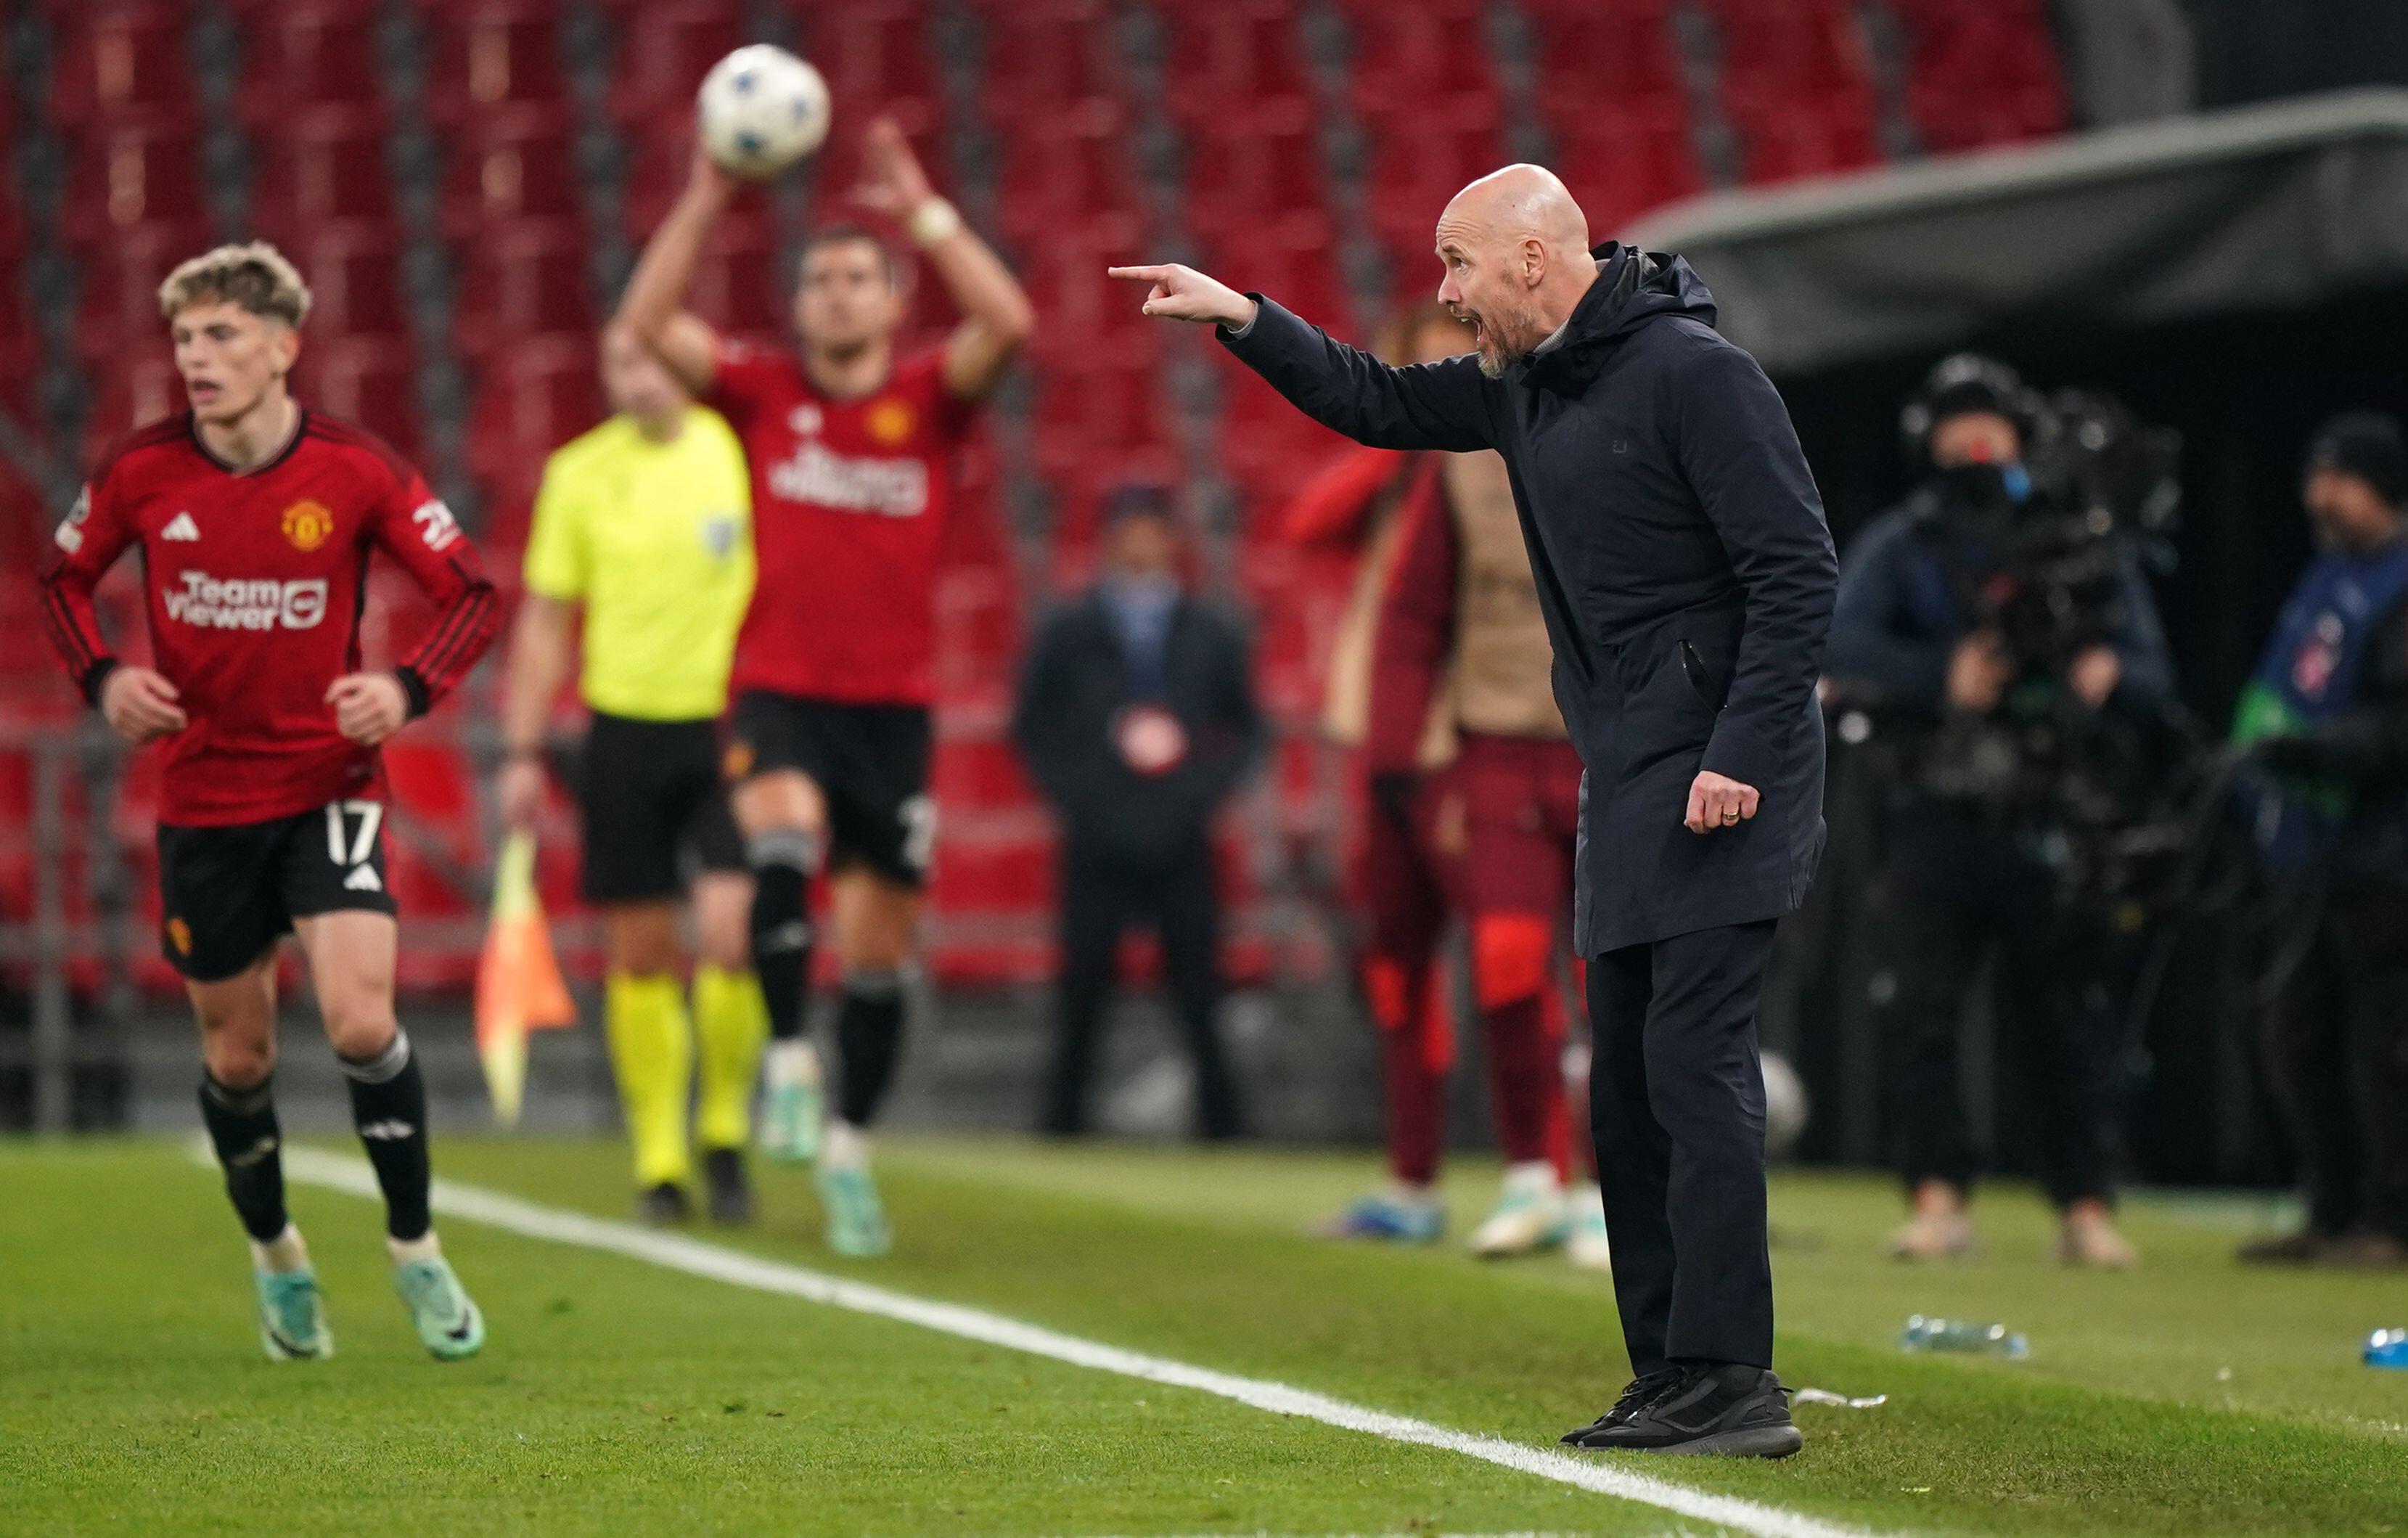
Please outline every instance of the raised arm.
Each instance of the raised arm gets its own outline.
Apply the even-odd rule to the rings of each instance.
[[[1216,324],[1222,343],[1300,410],[1339,433],[1372,447],[1461,452],[1494,447],[1495,386],[1469,355],[1399,368],[1389,367],[1371,355],[1335,340],[1270,300],[1241,293],[1182,265],[1156,265],[1108,268],[1111,277],[1151,285],[1144,314]]]
[[[715,380],[718,338],[710,324],[681,308],[703,247],[738,190],[738,182],[712,161],[697,140],[686,187],[647,243],[623,295],[614,320],[654,353],[693,395],[708,393]]]
[[[922,251],[963,319],[946,342],[943,381],[950,393],[962,399],[981,399],[996,386],[1007,366],[1034,332],[1037,318],[1025,290],[996,252],[965,223],[953,206],[935,193],[898,125],[883,117],[869,124],[865,150],[867,179],[853,197],[903,227]]]

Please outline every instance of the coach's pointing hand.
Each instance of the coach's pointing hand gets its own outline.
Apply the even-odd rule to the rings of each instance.
[[[376,747],[404,725],[408,717],[408,698],[400,681],[388,672],[364,672],[343,676],[331,684],[323,699],[335,709],[337,727],[345,738],[364,747]]]
[[[1111,266],[1107,275],[1115,279],[1150,283],[1153,287],[1141,309],[1144,314],[1198,323],[1213,323],[1240,330],[1254,320],[1255,301],[1206,275],[1182,265]]]
[[[164,676],[145,667],[122,665],[111,670],[101,687],[100,709],[108,725],[129,741],[137,744],[184,729],[188,722],[184,712],[175,702],[179,697],[178,689]]]

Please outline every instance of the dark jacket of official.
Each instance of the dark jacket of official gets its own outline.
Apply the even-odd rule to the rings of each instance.
[[[1165,638],[1160,695],[1141,701],[1132,690],[1125,641],[1098,589],[1057,611],[1041,626],[1025,666],[1010,730],[1031,774],[1057,812],[1072,854],[1139,868],[1193,853],[1206,842],[1212,816],[1261,752],[1267,735],[1254,691],[1248,648],[1234,624],[1183,595],[1176,602]],[[1160,773],[1142,774],[1126,763],[1114,740],[1124,712],[1147,702],[1172,714],[1187,736],[1187,753],[1175,766]]]
[[[1310,415],[1360,442],[1395,449],[1497,450],[1505,458],[1555,655],[1555,696],[1587,769],[1574,930],[1584,956],[1703,928],[1776,918],[1801,901],[1822,848],[1823,726],[1814,693],[1838,570],[1818,496],[1784,405],[1753,357],[1715,333],[1713,297],[1685,262],[1608,244],[1596,251],[1600,273],[1553,345],[1489,381],[1470,355],[1398,369],[1338,342],[1267,299],[1243,336],[1221,333],[1226,346]],[[1763,803],[1755,820],[1699,836],[1682,826],[1691,782],[1702,768],[1757,787]]]

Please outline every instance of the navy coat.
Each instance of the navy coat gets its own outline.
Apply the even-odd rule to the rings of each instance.
[[[1555,693],[1587,769],[1574,936],[1584,955],[1785,914],[1801,901],[1822,849],[1823,728],[1815,690],[1838,568],[1818,496],[1782,401],[1751,356],[1715,333],[1713,296],[1684,262],[1607,244],[1596,252],[1600,271],[1555,345],[1489,381],[1470,355],[1397,369],[1344,345],[1268,300],[1243,335],[1221,331],[1224,344],[1309,415],[1361,443],[1401,450],[1498,451],[1505,460],[1554,649]],[[1756,787],[1763,799],[1756,819],[1699,836],[1682,826],[1690,784],[1702,768]]]

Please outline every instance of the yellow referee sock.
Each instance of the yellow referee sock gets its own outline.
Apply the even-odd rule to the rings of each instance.
[[[685,1131],[693,1051],[684,1000],[675,977],[666,974],[637,976],[613,973],[606,987],[606,1030],[634,1152],[637,1182],[643,1187],[687,1182],[693,1172]]]
[[[751,1104],[769,1024],[766,1002],[759,982],[751,970],[733,970],[698,963],[693,982],[693,1011],[699,1045],[701,1087],[696,1116],[696,1136],[705,1148],[743,1147],[750,1139]]]

